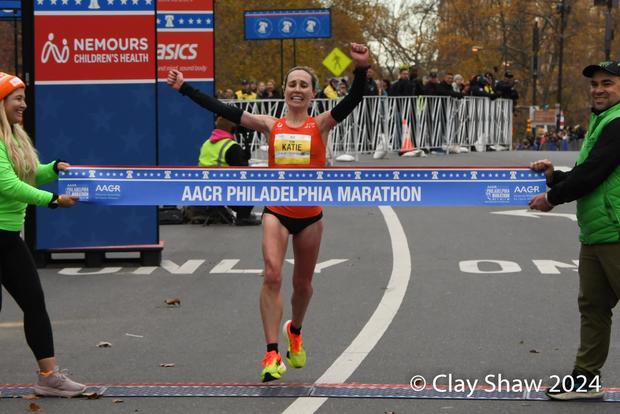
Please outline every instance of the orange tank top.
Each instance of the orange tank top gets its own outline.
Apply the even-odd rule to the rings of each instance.
[[[295,128],[288,126],[284,117],[276,121],[269,135],[268,166],[272,168],[324,168],[326,164],[326,147],[317,124],[313,117],[308,117],[303,125]],[[322,212],[321,206],[269,206],[268,208],[276,213],[292,218],[307,218],[316,216]]]

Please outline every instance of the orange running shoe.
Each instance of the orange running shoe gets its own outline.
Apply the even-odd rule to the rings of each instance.
[[[305,366],[306,362],[306,353],[303,345],[302,334],[297,335],[291,332],[290,327],[293,321],[289,320],[284,323],[283,327],[283,331],[288,339],[288,348],[286,356],[288,362],[292,367],[297,368],[301,368]]]
[[[279,353],[275,351],[271,351],[266,353],[262,361],[263,369],[261,376],[261,382],[267,382],[280,379],[282,375],[286,372],[286,368]]]

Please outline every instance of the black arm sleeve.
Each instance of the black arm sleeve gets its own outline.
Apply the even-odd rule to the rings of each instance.
[[[569,172],[560,171],[558,170],[554,170],[551,181],[552,182],[548,183],[549,187],[552,187],[566,179],[569,174]]]
[[[609,123],[604,129],[601,135],[589,154],[587,159],[581,164],[575,167],[559,182],[555,184],[555,172],[554,175],[554,184],[548,195],[549,202],[555,205],[572,201],[582,197],[590,193],[605,181],[608,177],[620,164],[620,117]]]
[[[232,105],[228,105],[221,102],[215,98],[203,93],[199,90],[193,87],[186,82],[184,82],[179,91],[183,95],[187,96],[196,103],[208,110],[236,124],[240,124],[243,112],[244,111]]]
[[[247,153],[242,149],[240,145],[234,144],[226,151],[225,158],[228,165],[233,166],[248,166],[249,164],[248,162],[249,158]]]
[[[365,84],[368,67],[363,68],[356,68],[354,71],[354,79],[349,94],[344,97],[331,111],[331,116],[338,122],[342,122],[349,114],[353,112],[354,108],[360,103],[363,98]]]

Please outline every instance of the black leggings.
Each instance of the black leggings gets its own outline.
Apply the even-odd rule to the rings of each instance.
[[[32,255],[18,232],[0,230],[0,283],[14,299],[24,313],[24,329],[27,342],[37,360],[54,356],[53,338],[51,325],[45,304],[43,291]],[[0,289],[0,311],[2,304],[2,298]]]

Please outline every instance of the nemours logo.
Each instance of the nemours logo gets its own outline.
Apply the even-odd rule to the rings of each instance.
[[[41,63],[47,63],[51,55],[56,63],[63,64],[68,62],[70,53],[68,45],[67,39],[62,39],[62,52],[60,49],[54,42],[54,33],[49,33],[48,38],[43,47],[41,55]]]
[[[149,62],[148,56],[149,42],[147,37],[136,38],[138,37],[124,38],[107,37],[109,38],[77,38],[73,39],[72,50],[74,55],[73,58],[74,63],[130,63]],[[51,57],[57,64],[64,64],[70,61],[71,51],[67,38],[63,38],[61,47],[54,42],[56,35],[49,32],[47,40],[43,46],[41,54],[41,61],[44,65],[49,62]]]

